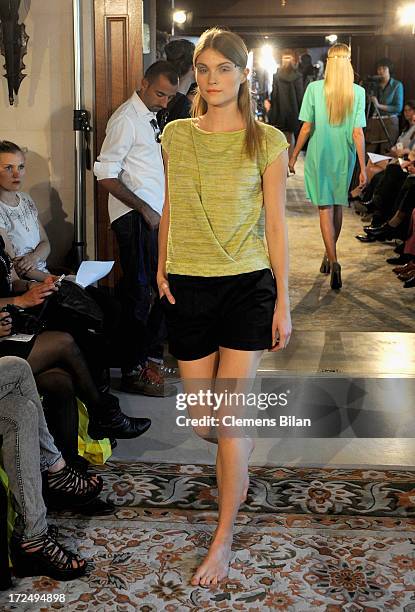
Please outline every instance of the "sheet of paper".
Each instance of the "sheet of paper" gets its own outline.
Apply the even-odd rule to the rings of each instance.
[[[375,164],[382,161],[387,160],[389,160],[394,159],[390,156],[386,156],[374,153],[368,153],[368,156],[371,162]]]
[[[13,335],[0,338],[0,342],[5,340],[10,341],[29,342],[33,337],[33,335],[25,334],[15,334]]]
[[[83,261],[80,266],[77,273],[75,282],[84,288],[94,283],[108,275],[114,265],[114,261]]]

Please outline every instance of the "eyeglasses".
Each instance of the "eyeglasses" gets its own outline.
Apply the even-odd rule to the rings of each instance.
[[[161,134],[160,128],[155,118],[154,117],[151,121],[150,119],[150,123],[154,131],[155,139],[156,142],[159,143],[161,142],[160,136]]]

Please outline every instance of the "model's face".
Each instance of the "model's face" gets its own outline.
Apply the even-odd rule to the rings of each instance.
[[[225,106],[237,100],[240,87],[242,83],[246,81],[249,70],[237,66],[230,60],[220,53],[213,49],[208,49],[199,54],[196,61],[195,68],[196,81],[201,95],[209,106]]]
[[[377,69],[377,75],[381,77],[382,77],[383,80],[389,80],[390,76],[390,74],[389,67],[385,66],[379,66]]]
[[[19,191],[25,171],[25,161],[24,156],[20,153],[0,153],[0,189],[8,191]]]
[[[140,94],[141,99],[150,111],[157,112],[167,107],[167,106],[171,99],[177,94],[178,84],[172,85],[166,76],[160,75],[151,83],[144,79],[143,78]]]
[[[413,117],[415,114],[415,110],[411,107],[409,105],[405,105],[404,108],[404,117],[406,121],[411,122],[412,122]]]

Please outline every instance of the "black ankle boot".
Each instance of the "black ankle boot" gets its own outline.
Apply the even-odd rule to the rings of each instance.
[[[130,439],[140,436],[148,430],[151,424],[151,420],[147,418],[141,418],[129,417],[122,412],[119,406],[118,398],[110,394],[101,394],[101,404],[99,413],[90,418],[88,429],[89,436],[94,439],[102,439],[108,437],[117,439]]]

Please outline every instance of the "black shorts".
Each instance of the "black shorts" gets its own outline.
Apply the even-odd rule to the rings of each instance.
[[[276,297],[276,288],[274,278],[269,268],[239,275],[219,277],[203,277],[169,274],[170,290],[177,303],[171,304],[164,295],[161,300],[166,315],[170,353],[178,359],[186,361],[199,359],[217,351],[221,347],[251,351],[269,349],[272,345],[272,322]]]

